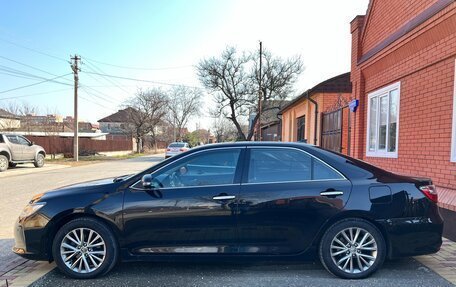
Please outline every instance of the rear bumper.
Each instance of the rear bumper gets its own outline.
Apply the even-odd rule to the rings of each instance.
[[[405,257],[429,254],[435,253],[439,251],[442,244],[443,224],[443,219],[439,216],[436,218],[432,218],[418,217],[410,218],[390,219],[379,222],[383,227],[387,234],[388,254],[389,258]]]

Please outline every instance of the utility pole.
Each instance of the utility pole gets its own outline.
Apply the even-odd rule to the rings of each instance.
[[[73,152],[73,157],[74,161],[78,161],[78,153],[79,149],[78,140],[78,82],[79,78],[78,77],[78,71],[79,73],[80,69],[78,66],[79,61],[81,60],[81,56],[73,55],[75,56],[70,58],[71,60],[70,64],[74,74],[74,117],[73,122],[74,120],[74,127],[73,125],[74,131]]]
[[[260,40],[259,45],[260,45],[259,52],[259,96],[259,100],[258,115],[259,113],[258,122],[258,130],[257,128],[258,134],[258,140],[261,141],[262,141],[261,123],[262,109],[262,43]]]

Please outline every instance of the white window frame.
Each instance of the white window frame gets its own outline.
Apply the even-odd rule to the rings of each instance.
[[[452,127],[452,131],[451,150],[451,156],[450,161],[452,162],[456,162],[456,59],[455,61],[454,79],[453,96],[453,110]]]
[[[397,82],[392,84],[375,91],[368,94],[367,101],[367,115],[366,150],[366,157],[371,157],[398,158],[399,139],[400,105],[400,93],[401,83]],[[389,122],[390,112],[388,108],[387,117],[386,142],[386,150],[377,150],[378,142],[379,135],[378,126],[380,115],[380,102],[381,101],[377,100],[377,107],[376,130],[376,151],[369,151],[370,120],[370,107],[371,99],[374,98],[380,99],[379,98],[384,95],[388,95],[388,100],[389,98],[389,92],[397,89],[398,93],[397,104],[397,112],[396,135],[396,151],[392,152],[387,151],[389,142]],[[387,104],[389,105],[389,99]]]

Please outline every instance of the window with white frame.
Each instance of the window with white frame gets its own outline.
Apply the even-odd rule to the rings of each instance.
[[[453,95],[453,114],[452,129],[452,133],[451,152],[451,159],[449,159],[453,162],[456,162],[456,59],[455,62],[454,79],[454,83],[453,90],[454,88]]]
[[[400,89],[400,82],[398,82],[368,94],[368,101],[367,138],[366,155],[374,157],[397,157],[398,144]]]

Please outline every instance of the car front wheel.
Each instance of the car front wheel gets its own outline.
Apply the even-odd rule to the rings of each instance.
[[[43,154],[42,155],[41,153],[37,155],[34,163],[34,166],[38,168],[43,167],[44,165],[45,158]]]
[[[377,271],[384,262],[386,254],[386,247],[384,238],[380,231],[373,225],[367,221],[360,219],[346,219],[336,223],[328,229],[321,239],[319,251],[320,259],[325,268],[331,273],[339,277],[349,279],[358,279],[367,277]]]
[[[71,221],[64,225],[57,233],[54,239],[52,248],[54,260],[61,271],[72,278],[81,279],[87,279],[96,277],[107,273],[115,266],[118,256],[118,248],[115,238],[109,228],[99,221],[91,218],[79,218]]]

